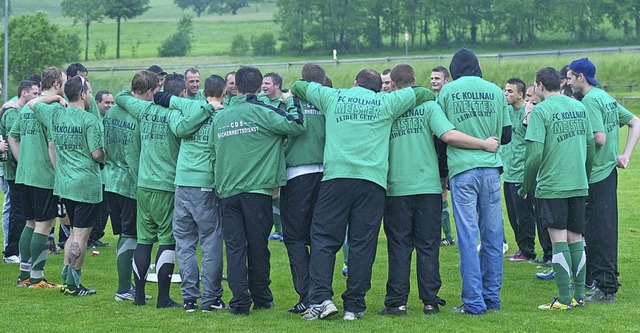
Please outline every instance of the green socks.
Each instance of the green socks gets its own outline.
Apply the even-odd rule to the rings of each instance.
[[[20,273],[19,278],[22,280],[26,279],[30,277],[31,265],[31,253],[30,249],[32,237],[34,233],[34,229],[25,226],[21,234],[19,242],[20,260],[21,258],[20,267]]]
[[[137,243],[136,238],[132,238],[127,236],[121,236],[118,240],[117,247],[116,261],[118,276],[118,286],[117,293],[121,294],[128,292],[131,288],[132,273],[133,269],[132,262],[133,257]]]
[[[48,251],[49,247],[48,242],[48,235],[45,234],[33,233],[30,249],[31,257],[31,278],[30,283],[33,284],[40,282],[44,277],[44,269],[48,255]]]
[[[560,242],[552,244],[552,250],[553,256],[552,261],[555,274],[555,279],[558,290],[558,301],[563,304],[570,305],[572,297],[570,291],[572,268],[572,262],[568,244],[565,242]],[[584,286],[584,279],[582,285]]]
[[[449,206],[448,201],[444,201],[443,203],[442,201],[441,223],[442,230],[446,239],[450,240],[454,238],[453,237],[451,231],[451,227],[449,210]]]
[[[69,268],[65,279],[65,285],[66,283],[68,289],[73,290],[74,290],[80,285],[81,281],[81,270],[77,270],[75,269]]]
[[[568,245],[569,252],[570,252],[572,267],[571,267],[574,278],[574,298],[577,300],[584,298],[584,291],[586,276],[586,258],[584,250],[583,242],[582,241],[574,243]]]

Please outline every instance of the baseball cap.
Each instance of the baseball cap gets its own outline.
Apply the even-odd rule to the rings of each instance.
[[[163,71],[163,70],[160,66],[156,65],[153,65],[146,69],[156,74],[161,75],[167,75],[167,72]]]
[[[569,66],[570,65],[564,65],[559,72],[560,77],[561,79],[565,79],[567,78],[567,74]]]
[[[593,85],[596,86],[601,83],[595,79],[596,68],[594,64],[587,58],[581,58],[571,62],[569,65],[569,69],[577,73],[583,74],[587,81]]]

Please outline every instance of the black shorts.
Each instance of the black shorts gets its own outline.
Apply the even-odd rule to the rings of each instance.
[[[133,199],[111,192],[106,191],[104,194],[110,208],[111,212],[110,216],[113,230],[114,230],[114,234],[121,234],[124,236],[135,238],[137,237],[137,229],[136,225],[137,221],[137,201]]]
[[[586,197],[570,197],[572,198],[556,199],[538,199],[539,211],[542,225],[547,228],[563,230],[565,229],[574,233],[583,234],[585,226],[585,207]]]
[[[58,197],[53,194],[53,190],[24,185],[22,195],[24,201],[23,210],[26,220],[34,220],[38,222],[51,220],[57,217],[57,211]]]
[[[95,204],[80,202],[75,201],[67,199],[62,199],[62,200],[66,207],[67,214],[69,218],[72,227],[83,228],[90,228],[94,226],[97,222],[99,218],[99,204]]]

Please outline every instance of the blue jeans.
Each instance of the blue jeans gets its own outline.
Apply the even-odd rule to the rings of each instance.
[[[2,227],[4,238],[4,243],[3,250],[7,248],[9,239],[9,226],[10,208],[11,206],[9,194],[9,186],[3,175],[0,178],[0,187],[4,195],[4,199],[2,211]]]
[[[500,310],[500,292],[503,272],[502,259],[503,227],[502,218],[500,188],[500,176],[498,168],[476,168],[461,173],[450,179],[451,193],[452,197],[460,257],[460,269],[462,277],[462,292],[461,299],[471,314],[483,314],[488,310]],[[481,251],[477,253],[478,233],[482,242]]]

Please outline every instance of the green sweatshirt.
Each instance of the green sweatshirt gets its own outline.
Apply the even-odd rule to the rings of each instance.
[[[13,125],[18,118],[20,113],[20,109],[10,108],[6,109],[0,120],[0,132],[3,136],[4,140],[7,141],[8,139],[9,133]],[[15,180],[16,176],[17,161],[14,158],[10,148],[7,152],[7,161],[2,163],[2,166],[4,170],[4,178],[7,180]]]
[[[215,159],[215,187],[221,199],[247,192],[271,195],[273,189],[286,184],[285,163],[282,140],[286,135],[298,135],[304,131],[304,118],[299,100],[292,97],[292,106],[286,111],[265,104],[257,100],[255,95],[239,95],[231,98],[229,105],[218,112],[214,118],[211,137]]]
[[[136,118],[118,105],[113,105],[107,112],[103,119],[105,142],[105,166],[104,170],[105,182],[105,191],[118,194],[131,199],[136,199],[137,184],[141,145],[140,138],[140,128]]]
[[[525,117],[525,106],[515,109],[511,106],[509,108],[509,112],[512,125],[512,138],[509,144],[500,146],[500,155],[503,161],[504,167],[502,177],[505,182],[518,183],[522,183],[524,179],[525,155],[526,147],[524,139],[527,128],[522,124]]]

